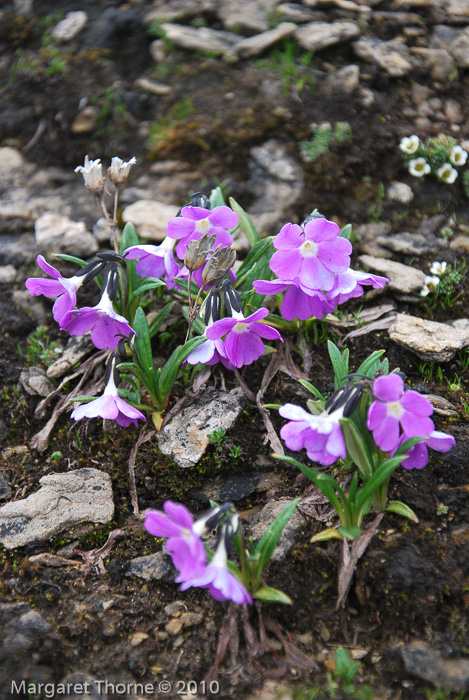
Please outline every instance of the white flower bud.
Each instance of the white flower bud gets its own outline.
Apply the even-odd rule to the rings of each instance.
[[[102,165],[99,159],[90,161],[88,155],[85,156],[84,166],[78,166],[74,172],[81,172],[83,176],[85,185],[96,195],[102,194],[104,190],[105,179],[102,172]]]
[[[135,157],[132,158],[127,162],[122,161],[119,157],[113,157],[111,161],[111,165],[108,169],[108,174],[110,179],[114,185],[119,186],[123,184],[127,180],[131,167],[137,162]]]

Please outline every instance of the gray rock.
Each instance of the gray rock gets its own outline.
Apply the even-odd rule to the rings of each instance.
[[[353,44],[354,50],[358,57],[369,62],[377,65],[388,74],[391,78],[399,78],[408,74],[412,69],[412,65],[410,53],[406,45],[396,40],[385,41],[374,38],[362,38]]]
[[[443,0],[443,5],[448,17],[448,22],[452,24],[460,23],[467,24],[469,23],[469,5],[468,0]]]
[[[443,25],[438,25],[434,27],[430,41],[430,48],[441,49],[447,50],[453,58],[457,66],[463,68],[469,68],[469,26],[462,29],[458,29]]]
[[[413,190],[408,184],[401,182],[393,181],[387,190],[387,195],[388,199],[394,202],[401,204],[409,204],[413,200],[414,196]]]
[[[95,469],[81,469],[71,472],[44,476],[40,479],[41,489],[27,498],[7,504],[0,509],[0,542],[8,549],[46,540],[84,525],[95,524],[106,524],[110,522],[114,513],[110,475]]]
[[[35,228],[36,242],[40,250],[44,253],[48,253],[57,252],[71,254],[80,257],[90,257],[98,251],[98,245],[96,240],[90,232],[86,230],[84,221],[76,222],[65,216],[51,212],[42,215],[35,221]]]
[[[269,23],[268,14],[275,10],[279,0],[223,0],[223,2],[219,2],[217,12],[218,16],[221,20],[225,29],[238,29],[244,31],[260,33],[269,29]]]
[[[38,395],[44,397],[53,391],[54,388],[47,377],[45,372],[42,368],[36,367],[29,367],[21,372],[19,380],[26,393],[30,395]]]
[[[99,116],[99,112],[97,108],[91,105],[88,105],[78,112],[73,121],[71,127],[72,132],[76,134],[85,134],[93,132],[96,128]]]
[[[124,208],[122,216],[124,222],[133,222],[140,237],[149,239],[153,241],[161,242],[166,237],[166,227],[169,220],[177,215],[179,208],[173,205],[151,200],[140,200]]]
[[[13,265],[9,264],[10,265],[0,266],[0,284],[7,284],[9,285],[13,283],[17,277],[17,270]]]
[[[381,258],[377,258],[367,255],[361,255],[359,258],[361,265],[381,275],[388,277],[390,281],[387,287],[392,290],[405,294],[416,293],[420,291],[425,283],[426,274],[422,271],[414,268],[394,261]]]
[[[281,3],[277,9],[280,14],[282,21],[290,21],[299,24],[312,21],[317,18],[315,12],[301,4],[291,3]]]
[[[433,235],[425,235],[417,233],[402,232],[388,237],[377,237],[377,243],[397,253],[402,253],[406,255],[419,256],[430,254],[448,247],[448,242],[442,238],[438,238]]]
[[[455,62],[447,49],[433,49],[425,47],[412,47],[412,55],[416,58],[422,60],[422,69],[429,72],[431,78],[435,81],[443,82],[456,78],[455,67]]]
[[[369,255],[376,257],[383,257],[388,258],[392,257],[388,250],[387,250],[377,243],[377,237],[387,236],[391,231],[391,226],[385,222],[381,223],[375,223],[363,224],[356,227],[357,236],[360,242],[360,250]]]
[[[285,527],[276,549],[272,556],[272,560],[277,561],[282,560],[294,546],[298,534],[305,524],[305,519],[296,509],[292,516]],[[273,501],[264,506],[257,517],[256,521],[251,527],[250,534],[254,540],[259,540],[266,529],[276,518],[292,501],[292,499],[284,499],[286,500]]]
[[[243,396],[241,389],[235,389],[229,392],[209,391],[199,400],[176,415],[158,434],[158,446],[164,454],[171,455],[175,462],[182,467],[190,467],[197,463],[204,453],[209,443],[208,435],[217,430],[223,429],[228,430],[234,425],[244,406]]]
[[[2,235],[2,244],[0,252],[0,260],[1,264],[7,266],[12,265],[16,268],[20,268],[21,266],[30,264],[36,260],[39,250],[35,240],[34,234],[30,233],[15,235]]]
[[[299,44],[306,50],[318,51],[334,45],[343,43],[357,38],[361,32],[359,26],[353,22],[336,21],[338,22],[312,22],[298,28],[295,33],[295,37]]]
[[[22,631],[25,634],[39,635],[47,633],[51,629],[51,625],[45,620],[41,616],[36,610],[31,610],[21,615],[17,623],[17,629]]]
[[[423,319],[405,314],[398,314],[394,323],[389,329],[389,336],[393,341],[417,354],[421,359],[430,361],[447,362],[455,355],[457,351],[469,345],[469,331],[465,329],[455,328],[448,325]]]
[[[426,236],[430,236],[435,235],[440,232],[443,227],[448,223],[448,218],[443,214],[439,214],[429,217],[424,217],[420,223],[418,229],[418,233]]]
[[[282,22],[275,28],[246,39],[241,40],[234,48],[234,54],[240,58],[248,58],[257,55],[261,53],[282,39],[292,34],[297,28],[296,24],[289,22]]]
[[[167,85],[143,77],[135,80],[135,87],[145,92],[149,92],[156,95],[165,95],[171,93],[173,89],[171,86]]]
[[[161,26],[165,33],[166,38],[183,48],[224,55],[232,53],[235,45],[240,41],[240,37],[234,33],[212,29],[207,27],[201,27],[197,28],[181,25],[163,23]]]
[[[144,20],[144,24],[150,24],[154,22],[173,21],[183,18],[197,17],[206,12],[212,12],[216,10],[218,4],[218,0],[170,0],[165,4],[162,3],[157,7],[146,14]]]
[[[131,560],[130,565],[129,574],[136,576],[145,580],[155,580],[167,582],[173,582],[176,574],[176,571],[169,556],[164,551],[160,551],[153,554],[135,558]]]
[[[453,659],[446,659],[441,656],[440,652],[421,641],[417,640],[411,644],[401,646],[399,650],[408,673],[426,681],[433,683],[440,688],[461,691],[469,688],[469,660],[465,658]]]
[[[0,471],[0,500],[8,500],[12,494],[12,490],[9,483],[9,477],[4,471]]]
[[[64,19],[59,22],[52,30],[51,34],[54,39],[65,42],[70,41],[75,38],[78,34],[86,25],[88,21],[88,15],[83,11],[75,11],[73,12],[68,12]]]
[[[326,87],[332,92],[342,93],[346,95],[350,95],[358,88],[360,79],[360,67],[354,63],[341,68],[334,73],[328,76],[326,83]]]
[[[258,476],[247,477],[238,475],[233,475],[222,482],[218,479],[204,484],[203,491],[193,492],[191,495],[196,499],[206,504],[211,500],[223,503],[228,502],[235,502],[245,498],[255,492],[259,478]]]
[[[90,334],[86,334],[82,336],[71,336],[62,354],[47,370],[46,374],[48,378],[55,379],[63,376],[73,368],[76,364],[82,360],[93,351],[95,347],[91,340]]]

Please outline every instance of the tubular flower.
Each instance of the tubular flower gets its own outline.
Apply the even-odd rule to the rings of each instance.
[[[69,278],[62,277],[58,271],[54,267],[47,263],[45,259],[42,255],[38,255],[37,259],[37,263],[40,268],[49,275],[52,279],[40,278],[31,278],[27,279],[25,285],[31,295],[36,296],[43,294],[47,298],[56,298],[53,308],[53,316],[56,322],[61,323],[62,319],[66,313],[75,307],[77,290],[85,282],[85,276],[76,276]]]
[[[369,273],[361,272],[349,268],[345,272],[341,272],[336,275],[333,288],[326,294],[326,300],[332,304],[333,308],[345,302],[351,298],[355,298],[361,296],[364,292],[363,285],[369,285],[375,289],[383,288],[389,280],[387,278]]]
[[[182,208],[180,216],[170,219],[167,226],[167,235],[171,238],[177,240],[176,252],[178,257],[183,260],[189,243],[200,238],[206,234],[216,234],[214,246],[220,245],[224,247],[230,247],[233,240],[231,235],[227,229],[234,229],[238,223],[238,215],[227,206],[219,206],[211,210],[197,206],[187,206]]]
[[[298,406],[291,404],[286,404],[278,410],[281,416],[291,421],[281,428],[280,435],[289,449],[296,451],[306,448],[308,456],[311,460],[325,466],[331,465],[340,458],[345,459],[346,455],[346,447],[339,420],[343,417],[343,407],[329,414],[326,410],[319,415],[313,415]]]
[[[373,382],[373,394],[377,400],[372,403],[368,412],[367,425],[368,429],[372,431],[375,443],[384,451],[391,451],[396,450],[400,439],[400,426],[407,437],[422,437],[429,436],[434,430],[434,423],[429,417],[433,412],[433,407],[430,401],[415,391],[404,391],[404,383],[402,377],[395,373],[379,377]]]
[[[314,316],[320,320],[325,314],[330,312],[334,309],[326,302],[326,297],[322,291],[317,289],[310,289],[302,284],[297,277],[295,280],[284,280],[278,279],[269,281],[263,280],[254,281],[253,285],[257,293],[267,295],[273,295],[285,292],[280,309],[281,314],[287,321],[291,321],[297,318],[301,320],[307,320]]]
[[[310,289],[328,291],[332,289],[335,279],[335,273],[343,272],[349,268],[352,244],[346,239],[339,236],[340,226],[323,218],[316,218],[307,222],[303,229],[297,224],[286,224],[275,238],[273,244],[277,251],[272,257],[270,266],[274,273],[282,280],[290,280],[298,278],[300,284]]]
[[[144,278],[149,277],[160,278],[164,276],[165,282],[167,289],[173,289],[176,285],[174,279],[179,273],[179,266],[175,259],[173,251],[174,243],[173,239],[166,237],[159,246],[151,245],[150,244],[133,246],[127,249],[124,253],[126,260],[138,260],[136,270],[140,277]]]

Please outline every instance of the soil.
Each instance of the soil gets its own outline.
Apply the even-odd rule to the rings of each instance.
[[[290,214],[299,221],[317,205],[325,216],[357,224],[378,220],[390,222],[395,230],[415,230],[423,217],[443,213],[467,224],[469,208],[461,185],[445,188],[432,181],[417,184],[405,173],[397,144],[410,130],[402,108],[412,105],[409,84],[370,71],[369,85],[376,93],[375,103],[366,109],[359,98],[329,95],[322,77],[332,52],[314,58],[310,76],[316,80],[316,89],[282,89],[280,76],[257,60],[230,65],[219,59],[173,49],[167,56],[166,75],[177,75],[171,96],[138,95],[132,82],[152,67],[148,51],[135,51],[135,42],[147,47],[152,39],[140,24],[146,3],[131,3],[135,27],[97,49],[73,42],[60,50],[68,70],[47,75],[51,60],[44,37],[57,3],[36,0],[32,17],[21,17],[7,10],[0,21],[1,84],[0,129],[2,144],[23,148],[29,160],[45,166],[75,167],[87,152],[94,157],[137,156],[141,175],[159,160],[181,158],[199,175],[193,186],[207,191],[221,181],[246,209],[254,197],[247,184],[249,149],[273,136],[285,142],[297,156],[299,140],[310,137],[309,123],[348,121],[353,139],[305,167],[306,195]],[[336,611],[339,544],[308,544],[325,525],[310,517],[286,560],[270,564],[267,582],[291,595],[293,606],[274,605],[267,614],[278,622],[286,638],[319,664],[312,672],[291,664],[278,681],[301,698],[312,698],[313,685],[322,688],[320,697],[329,697],[326,679],[337,647],[364,651],[356,686],[371,685],[373,697],[412,700],[436,697],[433,685],[406,672],[398,648],[416,640],[424,641],[450,660],[469,655],[467,633],[469,508],[467,395],[469,384],[464,352],[450,362],[426,368],[381,331],[348,342],[354,368],[373,350],[384,348],[392,368],[399,367],[417,390],[443,395],[455,405],[459,419],[437,417],[437,429],[453,433],[458,445],[448,454],[435,453],[424,471],[400,471],[392,481],[392,497],[410,504],[420,520],[416,525],[388,513],[358,566],[344,610]],[[116,430],[97,421],[72,425],[68,417],[59,419],[45,454],[28,448],[32,437],[45,423],[33,416],[38,401],[18,389],[19,373],[28,363],[28,335],[35,329],[31,318],[13,313],[0,346],[0,380],[5,392],[0,406],[0,448],[3,452],[2,468],[9,476],[15,500],[32,494],[43,474],[87,467],[103,469],[111,476],[116,510],[113,523],[78,538],[81,552],[102,546],[113,528],[133,527],[133,534],[117,541],[105,561],[106,573],[85,572],[77,555],[73,568],[45,568],[28,561],[32,554],[59,551],[69,540],[63,539],[13,551],[1,550],[0,603],[25,602],[51,624],[27,664],[21,656],[15,672],[56,682],[77,671],[115,683],[152,683],[165,678],[173,685],[193,679],[200,684],[213,664],[219,631],[227,608],[198,589],[180,593],[174,583],[149,582],[129,575],[129,560],[160,550],[160,543],[146,534],[132,513],[128,480],[128,458],[138,434],[136,430]],[[249,405],[231,432],[220,459],[212,445],[198,465],[183,472],[150,442],[139,447],[136,474],[139,508],[158,507],[168,498],[185,503],[195,514],[205,509],[199,495],[204,485],[236,475],[247,476],[266,467],[279,477],[272,488],[235,501],[244,518],[275,498],[303,496],[309,483],[291,466],[272,460],[257,407]],[[225,659],[219,670],[220,697],[272,697],[265,677],[275,677],[281,662],[273,653],[263,661],[263,673],[242,642],[235,670]],[[270,403],[304,403],[308,394],[293,380],[277,374],[264,400]],[[93,136],[74,134],[70,128],[84,94],[101,111]],[[332,374],[324,342],[313,347],[311,379],[322,391],[331,391]],[[416,196],[411,207],[382,201],[381,188],[396,179],[412,184]],[[467,108],[469,73],[464,73],[439,96],[457,98]],[[269,360],[265,358],[242,372],[248,387],[258,387]],[[181,611],[200,614],[197,623],[173,635],[169,622],[179,619]],[[80,2],[93,22],[116,2]],[[461,282],[459,299],[451,309],[451,318],[468,316],[467,290]],[[334,65],[347,65],[354,60],[350,48],[334,50]],[[418,314],[446,321],[449,309],[430,310],[421,303]],[[0,304],[8,310],[11,289],[0,287]],[[159,124],[152,143],[141,125]],[[60,3],[62,15],[78,6],[72,1]],[[260,95],[259,85],[269,79],[272,89]],[[233,375],[224,373],[227,389],[236,385]],[[176,386],[171,402],[183,395],[186,387]],[[243,450],[236,460],[228,455],[233,445]],[[415,306],[400,301],[399,310],[415,312]],[[30,144],[41,121],[45,124],[40,138]],[[469,138],[467,120],[457,138]],[[386,39],[386,24],[374,34]],[[283,422],[271,411],[276,430]],[[58,336],[50,320],[49,339]],[[128,696],[108,691],[109,699]],[[210,381],[221,382],[218,369]],[[394,256],[407,264],[410,256]],[[258,624],[254,609],[250,621]]]

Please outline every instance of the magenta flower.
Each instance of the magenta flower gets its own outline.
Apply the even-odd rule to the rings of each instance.
[[[260,319],[265,318],[269,313],[266,308],[261,308],[244,319],[240,313],[238,317],[227,317],[214,322],[206,331],[206,335],[209,340],[217,340],[226,335],[224,343],[226,358],[237,368],[250,364],[260,357],[265,352],[265,346],[261,338],[283,340],[279,332],[267,324],[259,323]]]
[[[217,233],[213,248],[219,246],[228,247],[232,245],[232,237],[228,230],[236,227],[238,223],[238,215],[227,206],[219,206],[211,210],[195,206],[187,206],[182,208],[180,216],[170,219],[167,226],[167,235],[171,238],[179,241],[176,247],[177,256],[182,260],[185,255],[187,247],[191,240],[197,240],[205,234]]]
[[[119,396],[112,372],[111,372],[102,396],[93,401],[81,404],[75,408],[71,416],[76,421],[86,418],[91,418],[100,417],[104,419],[114,420],[120,425],[127,428],[132,422],[137,428],[137,419],[146,421],[145,416],[137,409],[129,404]]]
[[[174,279],[179,273],[179,266],[175,259],[173,251],[174,243],[173,239],[166,237],[162,243],[158,246],[152,245],[141,245],[133,246],[124,251],[124,257],[128,260],[138,260],[136,270],[140,277],[145,278],[149,277],[162,278],[164,275],[166,287],[170,290],[176,286]]]
[[[415,445],[406,452],[408,456],[402,463],[403,467],[408,470],[424,468],[428,462],[428,447],[440,452],[448,452],[456,443],[454,437],[439,431],[433,431],[427,439]],[[398,446],[402,445],[409,437],[404,434],[401,438]]]
[[[228,560],[225,545],[224,531],[222,529],[222,534],[213,557],[211,561],[200,574],[196,574],[182,583],[180,589],[185,590],[190,587],[208,588],[210,593],[213,598],[220,601],[231,600],[238,604],[252,604],[252,599],[248,591],[239,579],[229,571],[227,564]]]
[[[372,431],[375,442],[383,451],[392,451],[397,448],[400,438],[400,425],[407,437],[429,437],[434,430],[434,423],[429,417],[433,412],[432,404],[425,397],[414,391],[404,391],[404,381],[398,374],[394,373],[378,377],[373,384],[373,394],[377,400],[372,403],[368,412],[367,425],[368,429]]]
[[[335,273],[344,272],[349,267],[352,244],[346,239],[339,236],[339,225],[322,218],[318,218],[307,222],[303,230],[298,224],[286,224],[275,238],[273,244],[277,251],[272,257],[270,267],[281,280],[293,280],[298,278],[300,283],[309,289],[331,290],[335,280]]]
[[[363,285],[371,285],[374,289],[383,288],[389,280],[384,277],[354,270],[349,267],[346,271],[336,274],[333,287],[327,292],[326,299],[335,307],[345,302],[349,299],[361,296],[364,292]]]
[[[326,297],[322,291],[317,289],[310,289],[301,284],[297,277],[296,280],[292,281],[278,279],[269,281],[263,280],[254,281],[253,285],[257,293],[267,295],[273,295],[285,292],[280,309],[280,313],[287,321],[291,321],[297,318],[301,320],[307,320],[313,317],[320,319],[334,308],[330,303],[327,303]]]
[[[180,582],[201,574],[204,570],[206,562],[206,552],[200,536],[205,528],[205,518],[194,523],[192,515],[184,505],[175,503],[167,500],[163,505],[164,513],[154,510],[147,510],[144,525],[145,529],[153,536],[168,538],[166,544],[166,550],[171,557],[174,565],[179,572],[176,582]]]
[[[224,342],[221,340],[211,340],[207,339],[205,342],[195,348],[186,358],[186,362],[192,365],[203,364],[210,365],[214,365],[220,362],[228,369],[233,370],[233,366],[226,356],[226,352]],[[204,334],[206,338],[206,332]]]
[[[41,269],[49,275],[53,279],[41,278],[27,278],[25,285],[31,295],[36,296],[43,294],[47,298],[56,299],[53,308],[53,318],[60,324],[63,317],[66,313],[75,307],[77,290],[82,285],[85,280],[85,276],[74,276],[70,278],[64,278],[60,274],[54,267],[47,263],[45,259],[42,255],[38,255],[37,259],[37,263]]]
[[[346,446],[339,421],[343,416],[342,408],[330,414],[325,411],[319,415],[313,415],[298,406],[291,404],[286,404],[278,410],[281,416],[290,420],[291,422],[283,426],[280,431],[280,435],[289,449],[296,451],[306,448],[309,459],[322,465],[329,466],[340,458],[345,459],[346,455]]]

